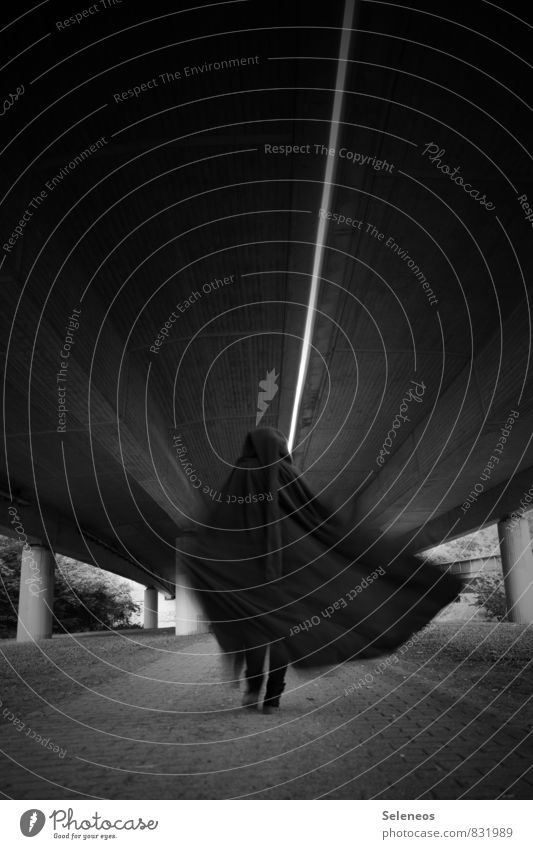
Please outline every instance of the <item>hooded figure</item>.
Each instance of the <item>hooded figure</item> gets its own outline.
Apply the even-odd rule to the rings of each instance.
[[[328,666],[392,652],[426,624],[458,594],[460,583],[456,578],[421,560],[398,552],[390,541],[379,541],[363,530],[343,527],[331,514],[331,510],[312,493],[293,464],[284,435],[275,429],[262,427],[247,434],[242,454],[223,487],[221,501],[215,505],[184,558],[190,581],[223,652],[238,653],[251,646],[281,645],[289,663],[304,667]]]

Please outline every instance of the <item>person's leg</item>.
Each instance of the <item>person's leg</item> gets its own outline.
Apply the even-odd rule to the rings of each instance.
[[[265,695],[263,708],[265,712],[279,709],[280,698],[285,688],[285,678],[288,662],[288,656],[282,640],[270,645],[269,656],[269,673]]]
[[[264,667],[267,644],[260,645],[263,641],[260,636],[255,639],[247,639],[245,652],[246,666],[245,670],[246,688],[242,703],[246,707],[256,708],[258,706],[259,696],[264,677]]]
[[[266,652],[266,646],[260,646],[247,648],[245,653],[246,663],[245,675],[248,692],[259,692],[263,682],[264,675],[263,671]]]

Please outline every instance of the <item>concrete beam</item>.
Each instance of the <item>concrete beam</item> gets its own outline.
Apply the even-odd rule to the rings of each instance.
[[[55,566],[54,557],[51,551],[46,546],[38,545],[28,545],[23,548],[22,557],[18,611],[17,642],[28,642],[51,638],[53,629],[54,570]]]
[[[144,594],[144,612],[143,623],[144,629],[158,629],[158,591],[153,587],[146,587]]]
[[[136,482],[169,518],[179,527],[187,523],[182,514],[193,515],[203,507],[202,497],[190,486],[188,479],[179,466],[168,435],[168,419],[154,398],[150,396],[149,431],[147,435],[145,402],[146,378],[146,351],[124,357],[118,406],[115,386],[102,379],[96,381],[90,371],[93,351],[82,334],[76,342],[76,356],[68,363],[68,413],[65,428],[65,439],[70,433],[89,432],[89,411],[91,440],[114,460],[127,476]],[[39,380],[32,389],[32,409],[50,410],[50,387],[55,385],[65,333],[64,322],[48,315],[40,324],[40,333],[48,341],[39,355]],[[7,371],[8,394],[16,392],[26,379],[29,359],[27,347],[14,346],[10,353],[10,367]],[[124,343],[123,336],[113,323],[108,321],[101,342],[107,351],[110,367],[117,369]],[[14,308],[19,296],[19,283],[11,274],[7,288],[5,309],[7,314]],[[100,315],[104,311],[98,295],[93,290],[81,313]],[[57,433],[57,439],[52,451],[56,452],[55,459],[61,464],[61,432],[56,432],[57,414],[53,409],[50,416],[51,430],[43,433]],[[7,415],[8,425],[7,439],[25,442],[28,436],[26,429],[19,432]],[[37,321],[39,300],[25,307]],[[31,485],[28,480],[19,482],[27,492]],[[84,269],[80,267],[77,272],[81,281],[84,277]],[[87,401],[87,389],[90,385],[90,412]]]
[[[533,499],[526,504],[525,499],[533,483],[533,465],[515,474],[512,479],[490,489],[480,495],[467,511],[463,512],[461,505],[431,520],[403,537],[404,544],[412,551],[421,551],[439,545],[444,541],[449,541],[495,523],[502,517],[520,509],[521,502],[526,510],[533,508]]]
[[[194,594],[188,585],[188,581],[181,562],[181,551],[176,551],[175,594],[175,631],[176,635],[188,635],[198,633],[207,632],[208,628],[206,622],[205,627],[202,623],[204,616],[203,612]],[[183,540],[176,539],[178,547]]]
[[[533,556],[528,520],[521,516],[515,517],[509,516],[502,520],[498,525],[507,607],[507,617],[509,621],[524,624],[533,624]]]
[[[533,461],[533,442],[531,438],[531,415],[529,409],[516,399],[527,398],[531,391],[532,374],[526,375],[530,340],[528,317],[522,307],[512,313],[474,359],[470,380],[468,365],[439,396],[425,418],[415,426],[401,443],[401,429],[393,443],[394,451],[357,499],[357,512],[381,528],[390,526],[391,532],[407,537],[412,528],[419,548],[439,544],[449,532],[456,537],[494,521],[517,507],[523,493],[533,481],[528,470]],[[500,438],[501,429],[514,410],[519,412],[497,464],[483,487],[484,497],[463,514],[459,506],[477,483]],[[513,481],[501,504],[496,502],[511,476]]]
[[[0,519],[0,533],[6,536],[20,541],[39,542],[50,547],[53,551],[89,564],[145,585],[149,583],[164,593],[173,592],[173,584],[155,574],[156,564],[153,573],[148,566],[136,564],[126,556],[91,537],[91,532],[80,532],[74,523],[51,511],[43,509],[44,525],[38,510],[31,505],[17,505],[19,520],[16,530],[14,524],[5,524],[5,520]],[[8,516],[7,509],[13,504],[5,497],[0,496],[0,515]]]

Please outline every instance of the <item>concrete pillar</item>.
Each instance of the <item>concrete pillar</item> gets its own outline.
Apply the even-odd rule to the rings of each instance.
[[[144,592],[144,606],[143,625],[144,629],[158,629],[158,591],[153,587],[147,587]]]
[[[194,594],[188,587],[188,580],[181,563],[181,552],[176,549],[176,562],[175,581],[176,585],[175,600],[175,631],[176,635],[186,635],[205,632],[208,630],[208,625],[204,621],[204,616]],[[177,548],[183,548],[183,537],[176,539],[176,544]]]
[[[507,606],[507,619],[512,622],[527,624],[533,623],[533,556],[528,522],[526,518],[516,516],[503,518],[498,524],[498,529]]]
[[[44,545],[27,545],[23,547],[22,556],[18,612],[17,641],[24,642],[51,638],[53,629],[54,566],[54,560],[52,552]]]

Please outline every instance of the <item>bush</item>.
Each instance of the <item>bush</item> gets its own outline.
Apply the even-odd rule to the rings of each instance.
[[[506,600],[503,579],[493,576],[483,576],[476,579],[472,582],[472,587],[475,592],[478,606],[483,606],[489,615],[500,621],[504,620],[506,616]]]
[[[54,621],[54,632],[103,630],[107,627],[112,628],[134,627],[132,617],[139,612],[139,605],[133,602],[129,585],[115,575],[68,558],[58,555],[55,573],[54,614],[58,621]],[[13,637],[16,633],[22,545],[8,542],[0,546],[0,637]]]

